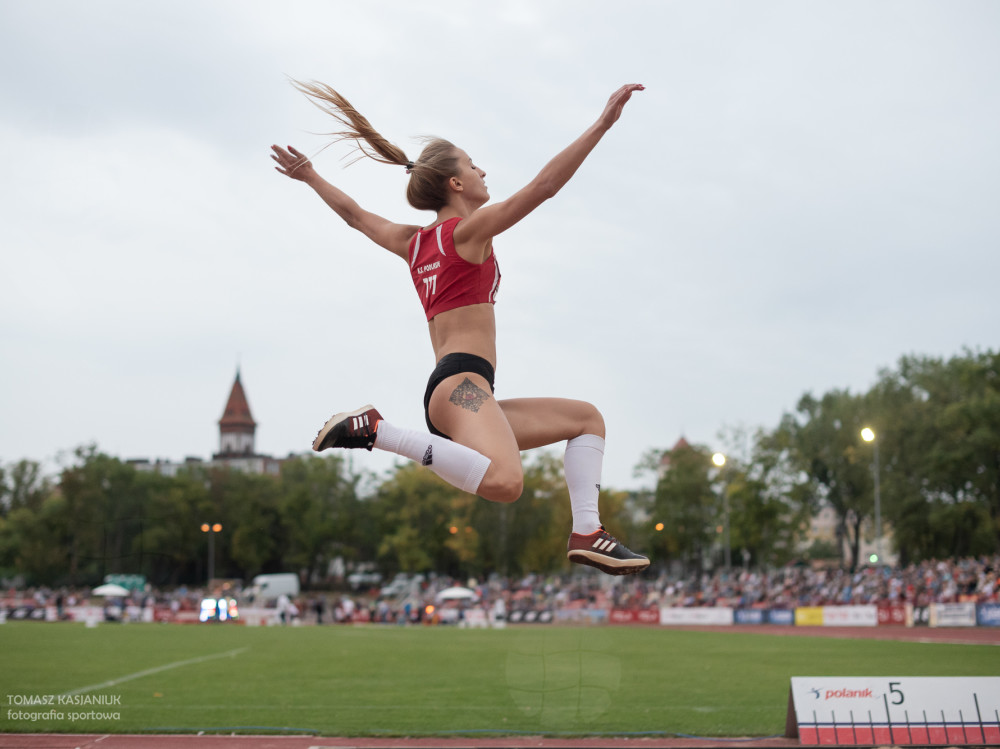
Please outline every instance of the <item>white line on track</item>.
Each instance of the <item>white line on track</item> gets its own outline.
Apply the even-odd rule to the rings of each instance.
[[[80,694],[117,685],[124,682],[176,668],[226,657],[232,657],[247,651],[249,647],[244,647],[215,654],[207,655],[175,662],[130,674],[97,684],[82,687],[62,693],[61,697]]]

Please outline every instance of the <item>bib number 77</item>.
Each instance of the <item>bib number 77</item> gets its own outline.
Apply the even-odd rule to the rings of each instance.
[[[428,299],[436,293],[436,274],[431,276],[423,278],[425,294],[425,299]]]

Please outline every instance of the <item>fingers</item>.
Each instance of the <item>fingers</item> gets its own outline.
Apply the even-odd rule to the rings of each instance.
[[[297,169],[309,163],[308,158],[292,146],[288,145],[287,149],[277,145],[272,145],[272,151],[271,158],[280,165],[276,169],[287,176],[292,176]]]
[[[628,100],[633,92],[646,90],[643,84],[626,84],[612,95],[612,100],[618,99],[624,102]]]

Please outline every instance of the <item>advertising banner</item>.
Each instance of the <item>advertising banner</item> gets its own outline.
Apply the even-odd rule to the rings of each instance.
[[[539,611],[531,610],[517,610],[509,613],[507,620],[510,624],[548,624],[553,622],[553,612],[549,610],[543,610]]]
[[[771,609],[766,612],[766,621],[770,624],[791,626],[795,624],[795,615],[794,611],[785,609]]]
[[[857,606],[827,606],[822,608],[822,626],[878,626],[878,614],[877,607],[873,605],[859,605]]]
[[[977,622],[979,626],[992,627],[1000,627],[1000,604],[980,604],[977,608]]]
[[[733,624],[733,609],[720,607],[688,608],[664,607],[660,609],[660,625],[713,625],[724,626]]]
[[[971,602],[963,603],[936,603],[930,605],[930,618],[929,622],[931,627],[960,627],[976,625],[976,604]]]
[[[608,609],[599,609],[591,608],[589,609],[557,609],[554,613],[554,618],[556,622],[561,623],[586,624],[605,624],[608,620]]]
[[[906,607],[902,604],[891,604],[887,605],[880,605],[878,608],[878,626],[902,626],[907,624],[907,614]]]
[[[797,607],[794,613],[794,622],[796,626],[823,626],[823,607]]]
[[[660,613],[658,609],[611,609],[609,616],[609,624],[660,624]]]
[[[736,624],[763,624],[765,620],[765,610],[759,609],[738,609],[734,611],[734,620]]]

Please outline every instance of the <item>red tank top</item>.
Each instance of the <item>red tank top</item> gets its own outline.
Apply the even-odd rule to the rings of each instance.
[[[427,321],[442,312],[461,307],[482,303],[494,303],[501,276],[493,251],[481,264],[470,263],[458,255],[454,245],[453,232],[462,217],[454,217],[428,229],[418,231],[410,244],[409,251],[411,276],[426,313]]]

